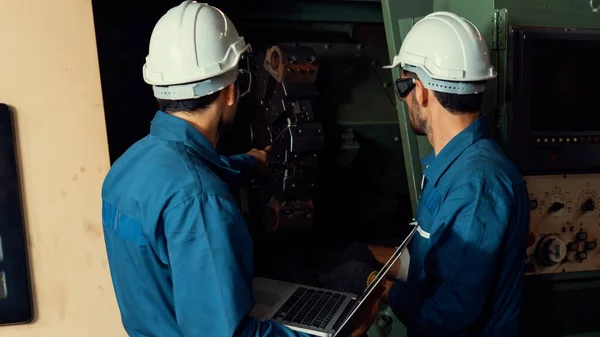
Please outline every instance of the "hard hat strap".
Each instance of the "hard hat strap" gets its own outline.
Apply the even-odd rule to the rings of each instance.
[[[415,73],[425,88],[435,91],[453,94],[463,95],[480,93],[485,90],[485,83],[481,82],[464,82],[440,80],[431,78],[424,70],[419,67],[406,64],[402,67],[404,71]]]
[[[153,86],[154,94],[156,98],[168,100],[176,100],[193,99],[205,96],[221,90],[235,82],[238,74],[238,70],[237,67],[219,76],[198,82],[179,85],[165,86]]]

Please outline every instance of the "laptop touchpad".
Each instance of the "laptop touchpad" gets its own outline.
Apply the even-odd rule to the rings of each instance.
[[[265,291],[257,290],[255,289],[253,293],[256,304],[251,311],[250,316],[256,317],[262,320],[270,319],[274,308],[282,296],[276,293]]]
[[[259,290],[255,290],[254,293],[254,297],[256,302],[270,307],[276,305],[282,297],[280,295],[276,293],[263,291]]]

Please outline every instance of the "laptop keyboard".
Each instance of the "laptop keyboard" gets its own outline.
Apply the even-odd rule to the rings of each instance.
[[[331,320],[346,298],[348,296],[340,294],[316,289],[311,289],[303,287],[297,289],[272,318],[272,319],[310,326],[316,328],[324,329]]]

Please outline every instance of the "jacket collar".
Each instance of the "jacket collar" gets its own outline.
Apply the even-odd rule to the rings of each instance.
[[[460,155],[467,148],[481,139],[486,137],[488,125],[486,116],[482,114],[479,118],[449,141],[447,145],[436,156],[432,153],[421,160],[422,163],[425,167],[424,175],[428,182],[433,184],[435,186],[443,174]]]
[[[211,143],[203,134],[183,119],[171,115],[159,110],[155,115],[151,123],[150,134],[154,136],[165,140],[182,143],[191,150],[195,154],[203,159],[212,166],[231,174],[239,174],[239,171],[232,169],[227,161],[223,160]]]

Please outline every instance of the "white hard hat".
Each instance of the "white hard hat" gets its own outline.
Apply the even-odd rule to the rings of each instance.
[[[143,70],[143,74],[145,82],[154,86],[154,93],[157,98],[176,100],[198,98],[220,90],[234,82],[237,76],[237,66],[241,56],[250,47],[239,34],[230,19],[220,10],[207,4],[188,0],[169,10],[158,22],[154,28],[150,41],[149,52]]]
[[[469,94],[481,92],[485,89],[485,85],[481,82],[495,78],[496,73],[490,63],[488,49],[484,39],[476,27],[469,21],[453,13],[440,11],[429,14],[413,26],[402,43],[399,53],[394,58],[392,64],[383,68],[394,68],[400,65],[404,70],[416,73],[425,87],[432,90],[449,93],[460,94]]]

